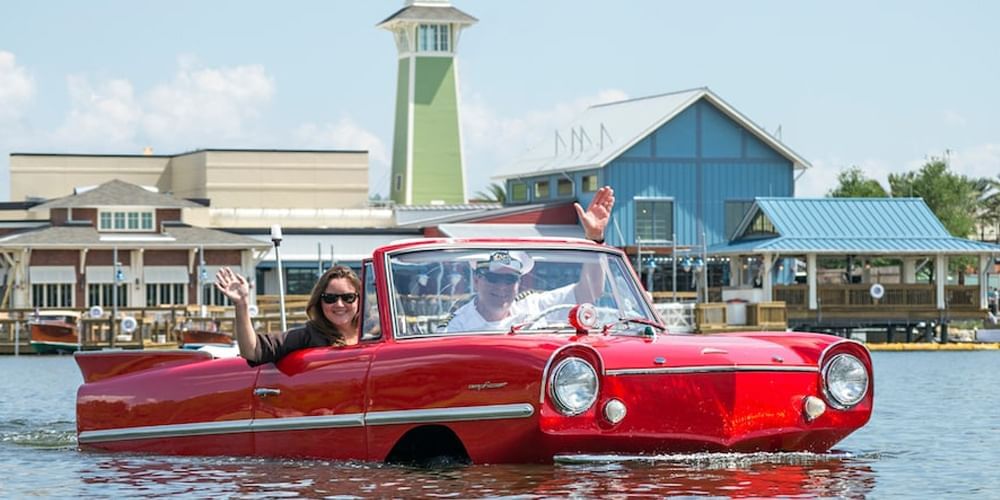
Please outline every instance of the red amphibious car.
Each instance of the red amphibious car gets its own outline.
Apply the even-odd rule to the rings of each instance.
[[[577,239],[424,239],[379,248],[362,266],[361,341],[355,346],[303,349],[276,362],[251,369],[241,357],[216,357],[208,351],[88,352],[75,354],[85,380],[78,393],[77,420],[79,446],[84,449],[194,455],[250,455],[407,462],[445,457],[478,463],[551,462],[555,456],[593,453],[650,454],[698,451],[826,451],[870,419],[873,397],[872,365],[867,349],[856,342],[822,334],[774,332],[697,335],[666,332],[622,251]],[[486,321],[482,308],[499,304],[508,314],[502,320]]]

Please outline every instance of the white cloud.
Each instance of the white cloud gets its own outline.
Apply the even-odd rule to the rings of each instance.
[[[615,89],[605,89],[594,94],[558,103],[546,109],[529,111],[518,116],[504,116],[503,112],[486,103],[481,95],[462,96],[461,116],[467,175],[467,185],[470,196],[483,189],[491,182],[490,178],[498,168],[517,159],[530,148],[546,140],[551,140],[553,131],[564,127],[590,106],[629,98],[625,92]]]
[[[172,81],[154,86],[142,99],[144,109],[141,125],[148,140],[159,145],[207,145],[215,142],[240,138],[246,131],[247,124],[260,116],[263,108],[269,103],[276,90],[274,80],[261,65],[251,65],[216,68],[198,67],[194,60],[181,58],[177,73]]]
[[[9,123],[15,123],[20,120],[24,111],[34,98],[36,92],[34,79],[24,67],[17,65],[15,55],[5,51],[0,51],[0,128]]]
[[[71,110],[63,123],[52,135],[52,143],[62,148],[81,148],[87,151],[114,151],[133,148],[141,112],[139,105],[135,98],[131,83],[127,80],[113,79],[93,83],[85,76],[69,76],[68,81],[68,89],[71,99]]]

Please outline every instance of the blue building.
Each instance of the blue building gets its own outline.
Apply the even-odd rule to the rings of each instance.
[[[645,270],[655,266],[673,265],[668,256],[677,251],[693,254],[703,253],[705,247],[729,241],[756,197],[793,197],[795,176],[811,166],[807,161],[706,87],[591,106],[578,119],[514,163],[501,169],[496,177],[505,181],[509,204],[533,204],[576,199],[585,205],[602,184],[614,187],[617,200],[606,242],[624,248],[632,255],[644,254]],[[672,290],[672,273],[660,273],[649,288],[656,290]],[[727,266],[709,266],[708,280],[715,282],[727,281]],[[692,290],[690,280],[678,278],[677,289]]]

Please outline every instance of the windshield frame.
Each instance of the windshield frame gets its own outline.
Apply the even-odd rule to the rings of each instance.
[[[383,263],[386,279],[388,314],[392,338],[397,341],[428,338],[479,335],[505,335],[510,333],[510,329],[482,330],[451,332],[441,331],[417,333],[410,333],[402,322],[410,316],[418,316],[404,312],[398,286],[405,282],[397,283],[393,265],[401,258],[410,254],[448,252],[484,252],[500,250],[523,252],[542,252],[551,251],[596,253],[603,254],[602,272],[607,280],[604,293],[611,293],[621,312],[622,300],[630,295],[638,300],[635,306],[641,316],[659,322],[659,316],[637,278],[627,259],[619,249],[612,247],[596,246],[587,243],[557,242],[551,243],[537,242],[492,241],[488,242],[467,242],[413,246],[385,252]],[[628,290],[620,290],[621,282],[615,279],[619,275],[627,285]],[[552,331],[519,331],[524,334],[537,333],[552,333]],[[575,333],[559,327],[558,332],[566,334]],[[615,334],[626,334],[631,332],[614,331]]]

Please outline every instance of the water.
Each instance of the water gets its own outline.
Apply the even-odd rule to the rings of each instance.
[[[364,463],[274,460],[246,458],[203,458],[87,453],[75,450],[74,397],[81,378],[71,357],[0,357],[0,498],[49,497],[119,498],[176,496],[201,498],[346,497],[508,498],[674,496],[698,497],[901,498],[1000,498],[1000,356],[998,351],[974,352],[874,352],[876,385],[875,410],[871,422],[827,454],[697,454],[630,458],[598,456],[552,465],[502,465],[419,469]]]

